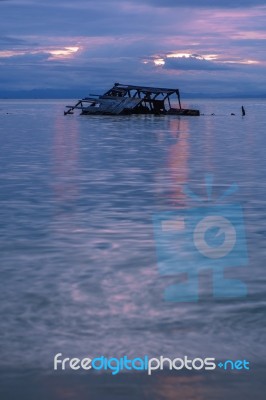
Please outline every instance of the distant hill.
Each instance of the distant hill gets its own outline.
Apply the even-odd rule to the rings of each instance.
[[[82,98],[87,96],[91,93],[97,94],[101,94],[105,92],[107,88],[97,88],[99,89],[82,87],[83,88],[69,89],[40,89],[28,90],[6,91],[0,91],[0,98],[3,99],[71,99],[75,99]],[[191,93],[181,92],[181,98],[184,99],[203,98],[210,99],[224,99],[243,98],[266,99],[266,93],[251,93],[253,94],[241,93],[236,94],[234,93],[201,93],[197,92]]]

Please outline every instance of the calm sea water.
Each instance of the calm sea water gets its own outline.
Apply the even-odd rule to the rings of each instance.
[[[266,100],[190,101],[187,105],[198,108],[206,115],[199,117],[179,117],[161,116],[89,117],[77,115],[63,116],[64,105],[74,101],[0,101],[0,177],[1,181],[0,204],[1,274],[0,328],[2,333],[0,368],[11,376],[21,371],[40,370],[51,373],[54,354],[60,352],[67,356],[78,357],[92,356],[168,356],[172,358],[185,355],[194,357],[245,358],[257,365],[265,365],[266,309],[265,289],[266,187],[265,178],[266,164],[265,147]],[[206,192],[204,178],[207,173],[214,174],[213,197],[218,198],[231,184],[238,183],[239,189],[232,199],[243,206],[249,258],[248,265],[225,269],[230,277],[243,280],[248,288],[247,297],[239,299],[214,299],[212,291],[212,269],[203,271],[200,278],[200,297],[197,303],[172,303],[164,300],[163,294],[166,287],[175,283],[176,277],[161,277],[158,266],[152,217],[160,211],[186,210],[190,201],[181,189],[186,184],[203,198]],[[247,116],[241,118],[241,104],[246,106]],[[183,398],[207,399],[190,394]]]

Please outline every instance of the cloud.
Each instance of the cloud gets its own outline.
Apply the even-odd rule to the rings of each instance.
[[[178,8],[182,7],[195,8],[226,8],[230,9],[235,8],[242,8],[260,6],[265,6],[265,0],[188,0],[190,1],[184,0],[163,0],[165,1],[159,0],[145,0],[141,2],[144,4],[149,4],[156,7],[165,7]]]
[[[25,43],[25,41],[19,38],[10,37],[6,36],[0,36],[0,45],[7,44],[21,44]],[[6,1],[4,0],[0,0],[1,1]]]
[[[120,81],[152,85],[180,86],[185,92],[207,90],[218,92],[226,90],[239,91],[243,90],[244,82],[252,82],[251,87],[254,92],[260,92],[265,86],[263,79],[266,57],[264,52],[266,7],[263,1],[193,0],[102,0],[98,2],[90,0],[47,0],[43,2],[36,0],[19,0],[1,1],[0,65],[1,69],[0,85],[7,90],[18,88],[31,90],[35,88],[64,90],[87,87],[105,89],[115,81]],[[175,53],[191,55],[188,57],[169,57]],[[159,67],[154,64],[154,60],[162,59],[164,64]],[[250,60],[261,64],[248,64]],[[209,58],[214,53],[217,58]]]
[[[265,1],[263,0],[193,0],[123,0],[101,0],[101,4],[103,11],[108,5],[111,7],[117,7],[117,8],[122,6],[126,8],[132,5],[133,7],[137,4],[141,4],[143,6],[147,6],[163,8],[206,8],[218,8],[222,9],[247,8],[261,6],[265,6]],[[55,6],[57,3],[60,7],[83,8],[89,8],[93,9],[97,3],[95,3],[95,0],[77,0],[74,2],[71,0],[57,0],[56,3],[52,0],[46,0],[46,4]],[[34,0],[24,0],[25,3],[34,5],[38,1]],[[19,1],[23,4],[23,0]],[[6,0],[0,0],[1,2]]]
[[[168,69],[172,69],[192,71],[194,70],[209,71],[214,70],[212,71],[224,70],[229,69],[229,66],[225,64],[208,60],[207,60],[201,56],[197,55],[188,55],[190,56],[174,57],[169,57],[169,56],[164,59],[164,68]]]

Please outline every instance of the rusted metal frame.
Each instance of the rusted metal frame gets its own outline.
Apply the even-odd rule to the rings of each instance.
[[[69,108],[69,110],[64,112],[64,115],[70,114],[71,112],[81,104],[82,104],[82,102],[80,99],[74,106]]]
[[[168,98],[168,101],[169,109],[173,108],[171,106],[170,96],[168,96],[167,100]]]
[[[176,91],[176,92],[179,104],[180,111],[182,109],[180,95],[179,90]]]
[[[157,97],[163,93],[157,93],[158,94],[155,94],[154,99],[155,101]]]
[[[145,92],[143,90],[143,93],[145,97],[144,97],[147,102],[149,105],[150,111],[154,111],[154,107],[153,100],[151,97],[151,93]]]
[[[130,90],[139,90],[137,89],[144,90],[148,90],[154,93],[155,93],[154,90],[155,89],[160,91],[160,93],[167,93],[172,94],[170,93],[175,93],[176,89],[164,88],[158,88],[142,86],[128,85],[126,85],[117,83],[115,84],[116,88],[118,86],[126,88],[130,88]]]

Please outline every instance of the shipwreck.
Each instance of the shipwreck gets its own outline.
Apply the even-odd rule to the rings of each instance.
[[[74,113],[74,110],[81,110],[81,115],[119,115],[142,114],[165,115],[173,115],[200,116],[200,110],[186,109],[182,108],[181,104],[180,93],[178,89],[138,86],[115,83],[112,88],[102,95],[91,95],[80,100],[74,106],[66,106],[67,110],[63,113],[66,115]],[[177,107],[172,107],[173,102]]]

